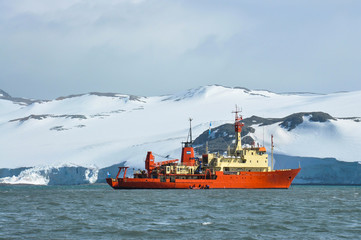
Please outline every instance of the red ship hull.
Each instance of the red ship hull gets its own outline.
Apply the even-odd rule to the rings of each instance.
[[[289,188],[293,180],[301,169],[297,169],[281,170],[277,170],[269,172],[241,172],[238,174],[225,174],[222,172],[217,172],[209,179],[204,175],[197,175],[205,178],[201,179],[177,179],[177,175],[168,175],[166,179],[161,180],[160,178],[118,178],[114,179],[110,178],[106,179],[108,184],[115,189],[209,189],[231,188],[238,189],[256,189],[281,188],[285,189]],[[173,180],[170,176],[174,176]]]

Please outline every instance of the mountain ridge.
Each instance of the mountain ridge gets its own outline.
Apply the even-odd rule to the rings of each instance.
[[[14,97],[5,91],[0,88],[0,99],[10,100],[15,99],[14,101],[18,101],[16,99],[26,100],[30,102],[40,102],[56,100],[60,100],[68,98],[81,96],[88,95],[97,95],[101,96],[118,97],[115,95],[121,95],[128,96],[136,98],[145,98],[159,96],[157,95],[151,96],[142,96],[112,92],[94,92],[78,93],[74,93],[62,96],[56,97],[52,99],[40,99],[20,97]],[[216,84],[210,84],[210,85],[195,87],[197,88],[192,88],[174,93],[166,94],[159,95],[160,96],[166,96],[179,95],[180,93],[192,91],[198,89],[202,89],[210,87],[218,87],[228,89],[242,90],[248,93],[255,92],[266,92],[271,94],[286,95],[325,95],[343,93],[348,93],[351,91],[340,91],[328,93],[301,92],[276,92],[265,89],[254,89],[252,90],[248,88],[238,86],[232,87]]]

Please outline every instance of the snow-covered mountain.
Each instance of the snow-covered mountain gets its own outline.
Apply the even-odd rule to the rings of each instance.
[[[327,94],[295,93],[279,94],[259,90],[255,91],[242,88],[230,88],[219,86],[206,86],[166,96],[142,97],[112,93],[94,93],[74,95],[45,101],[10,97],[5,91],[0,91],[0,183],[34,183],[49,184],[55,175],[62,173],[77,175],[81,180],[73,182],[79,183],[96,181],[102,169],[125,162],[135,168],[143,168],[146,152],[150,150],[160,155],[169,155],[174,158],[180,158],[181,142],[187,139],[188,118],[193,117],[193,135],[198,136],[209,128],[210,121],[213,129],[223,124],[234,122],[233,112],[235,104],[242,107],[242,113],[245,118],[256,116],[271,121],[267,124],[260,124],[255,117],[252,127],[255,131],[248,134],[256,141],[269,147],[270,134],[274,135],[276,148],[274,152],[284,155],[321,158],[332,157],[340,161],[355,162],[361,161],[357,151],[361,146],[361,91]],[[322,112],[331,116],[324,121],[314,121],[314,115],[302,115],[298,120],[278,121],[273,119],[282,119],[295,113],[311,113]]]

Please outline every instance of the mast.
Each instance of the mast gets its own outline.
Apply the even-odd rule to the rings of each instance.
[[[237,157],[237,155],[241,155],[243,148],[242,150],[241,136],[242,128],[244,125],[242,121],[243,121],[243,119],[241,115],[239,117],[238,113],[239,113],[238,107],[236,104],[236,110],[232,113],[235,113],[235,128],[236,142],[234,150],[234,153]]]
[[[206,154],[210,153],[209,152],[208,145],[208,139],[210,138],[211,132],[211,123],[210,121],[208,133],[208,137],[206,143]]]
[[[187,141],[185,143],[184,141],[185,147],[191,147],[192,145],[192,130],[191,121],[194,119],[190,118],[189,119],[189,125],[190,123],[189,127],[190,125],[189,130],[189,132],[187,137]]]
[[[190,127],[189,131],[190,141],[191,145],[192,143],[192,130],[191,121],[194,119],[190,118],[189,117]]]
[[[271,135],[271,171],[273,171],[273,151],[274,147],[273,140],[273,135]]]

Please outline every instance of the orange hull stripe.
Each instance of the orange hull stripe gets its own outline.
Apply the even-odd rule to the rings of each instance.
[[[160,179],[144,178],[118,178],[118,181],[108,178],[107,181],[109,185],[115,189],[187,189],[193,186],[197,188],[198,187],[221,188],[243,188],[247,189],[260,188],[289,188],[293,180],[301,169],[293,169],[291,170],[278,170],[271,172],[241,172],[240,175],[225,175],[221,172],[217,172],[217,179],[176,179],[175,182],[170,182],[170,178],[165,181],[167,182],[160,182]]]

